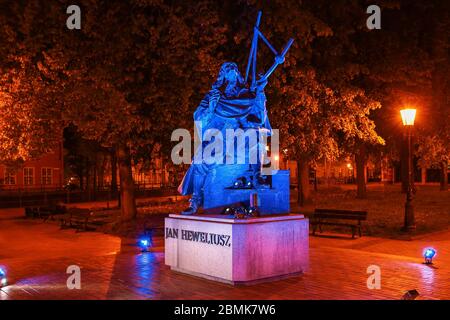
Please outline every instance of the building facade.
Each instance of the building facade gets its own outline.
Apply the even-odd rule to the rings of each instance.
[[[0,190],[13,190],[36,191],[58,189],[62,188],[64,183],[64,168],[63,151],[62,142],[57,149],[44,155],[38,159],[27,160],[23,165],[16,167],[10,167],[6,165],[0,165]]]

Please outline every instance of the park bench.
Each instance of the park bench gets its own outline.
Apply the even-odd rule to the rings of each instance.
[[[144,233],[148,235],[154,236],[156,233],[164,235],[164,230],[165,230],[164,226],[149,226],[151,227],[145,226],[144,229]]]
[[[78,230],[82,229],[86,230],[89,217],[90,216],[92,211],[90,209],[78,208],[70,208],[67,213],[61,220],[61,228],[65,228],[74,227]]]
[[[310,222],[313,228],[313,236],[315,234],[317,226],[322,233],[322,225],[342,226],[346,226],[351,227],[352,233],[352,238],[354,238],[357,230],[360,238],[362,236],[361,227],[361,221],[367,220],[367,212],[365,211],[339,210],[337,209],[315,209],[314,213],[311,218]]]
[[[26,217],[35,218],[41,218],[45,221],[49,219],[52,220],[54,219],[54,215],[62,214],[66,213],[67,208],[63,205],[50,205],[46,206],[37,206],[25,207],[25,213]]]
[[[94,230],[99,227],[109,223],[111,223],[115,221],[115,216],[113,212],[109,210],[105,211],[92,211],[88,219],[87,224],[87,228]]]
[[[77,229],[77,231],[83,230],[85,231],[94,230],[98,227],[111,222],[114,220],[114,214],[110,211],[92,211],[91,209],[79,208],[70,208],[64,218],[61,219],[61,228],[68,228],[72,227]]]

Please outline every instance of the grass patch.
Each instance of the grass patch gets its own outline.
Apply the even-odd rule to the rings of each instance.
[[[331,188],[322,187],[313,195],[313,204],[302,208],[307,211],[311,211],[315,208],[328,208],[354,210],[364,210],[368,212],[368,219],[364,224],[364,233],[368,235],[387,237],[396,237],[401,235],[400,230],[404,222],[404,207],[406,194],[402,193],[399,185],[378,185],[374,186],[369,186],[366,199],[356,199],[356,191],[354,186],[333,187]],[[417,185],[417,192],[414,198],[414,209],[417,229],[416,234],[420,234],[438,231],[447,229],[450,224],[450,192],[439,191],[439,186],[425,186]]]

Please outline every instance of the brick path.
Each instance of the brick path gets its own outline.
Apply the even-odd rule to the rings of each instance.
[[[399,299],[406,290],[417,289],[420,293],[420,299],[450,299],[450,231],[432,235],[425,239],[410,241],[391,240],[366,237],[357,240],[311,237],[310,269],[302,276],[246,287],[236,287],[204,280],[172,272],[164,264],[163,239],[158,237],[153,252],[140,254],[132,242],[112,236],[98,233],[76,233],[72,230],[60,230],[56,224],[12,218],[0,220],[0,264],[7,268],[11,285],[0,290],[0,299]],[[66,286],[67,274],[65,273],[67,266],[76,264],[81,267],[82,290],[68,290]],[[369,265],[378,265],[381,269],[381,290],[369,290],[366,285],[367,275],[366,270]],[[421,251],[427,245],[433,246],[439,251],[434,268],[422,264]]]

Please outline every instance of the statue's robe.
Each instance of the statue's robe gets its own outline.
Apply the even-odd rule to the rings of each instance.
[[[266,129],[269,136],[272,129],[267,115],[267,111],[265,105],[266,99],[263,91],[259,91],[254,93],[244,88],[234,97],[226,97],[220,90],[216,89],[211,90],[203,99],[194,114],[194,121],[200,122],[202,126],[201,131],[202,133],[209,129],[216,129],[222,132],[225,140],[225,129],[236,129],[240,128],[244,130],[249,128],[262,129]],[[196,164],[192,163],[178,189],[181,195],[188,195],[193,193],[193,182],[194,166],[203,171],[203,174],[207,174],[209,170],[213,165],[201,164]],[[202,150],[211,142],[202,142]],[[198,133],[200,128],[196,127]],[[224,148],[224,156],[225,154],[225,146]],[[218,165],[226,165],[226,163]]]

